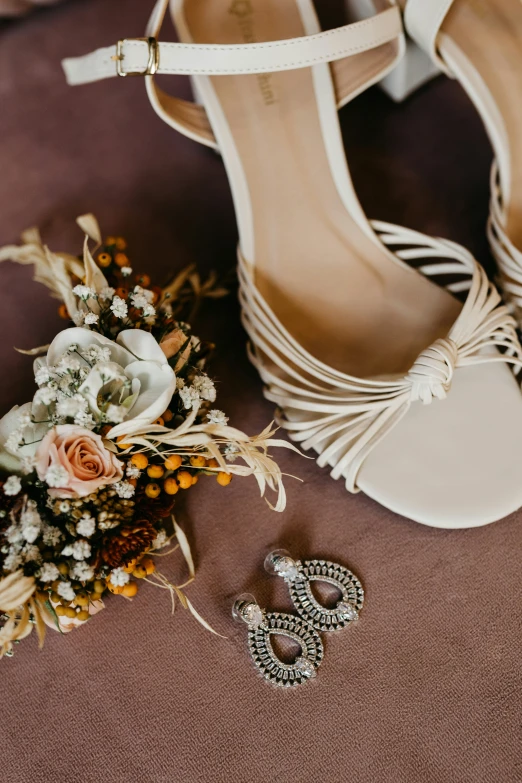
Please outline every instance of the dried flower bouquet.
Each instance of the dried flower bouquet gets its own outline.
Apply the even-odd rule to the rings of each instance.
[[[13,653],[13,644],[28,635],[35,626],[42,645],[46,626],[65,632],[81,624],[102,609],[105,591],[131,599],[137,594],[139,578],[149,580],[168,590],[208,628],[182,590],[186,585],[173,585],[157,568],[155,555],[172,540],[185,556],[191,580],[195,570],[187,541],[172,515],[176,495],[192,487],[201,475],[213,475],[220,485],[228,486],[233,476],[255,476],[263,496],[267,488],[276,491],[275,510],[282,511],[286,503],[281,471],[267,451],[270,446],[294,447],[275,437],[271,426],[254,439],[228,425],[226,414],[214,407],[217,390],[204,369],[210,347],[194,336],[184,318],[197,300],[225,295],[212,276],[204,284],[192,269],[184,270],[165,289],[152,285],[148,274],[133,275],[123,238],[109,236],[103,243],[98,225],[92,214],[77,219],[85,234],[83,258],[49,251],[34,228],[23,235],[23,245],[0,249],[0,259],[34,265],[35,279],[45,284],[62,303],[60,313],[75,325],[60,332],[50,345],[24,352],[33,355],[37,391],[32,401],[13,409],[0,422],[0,657]]]

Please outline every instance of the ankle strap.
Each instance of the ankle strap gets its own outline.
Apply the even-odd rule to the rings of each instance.
[[[437,39],[442,25],[454,0],[407,0],[404,16],[405,27],[412,39],[425,51],[429,54],[437,66],[451,77],[447,64],[442,60],[437,48]]]
[[[379,46],[395,39],[401,34],[400,12],[397,7],[391,7],[371,18],[314,35],[287,40],[235,45],[222,45],[167,43],[158,43],[153,39],[123,39],[115,46],[99,49],[84,57],[65,59],[62,63],[69,85],[78,85],[116,76],[164,74],[179,75],[225,75],[274,72],[307,67],[319,63],[335,61]]]
[[[352,56],[398,42],[397,54],[384,52],[377,71],[386,72],[403,53],[403,31],[399,8],[394,4],[375,16],[337,29],[295,39],[235,45],[156,43],[170,0],[157,0],[147,27],[145,39],[124,39],[115,46],[100,49],[83,57],[66,59],[62,63],[68,84],[77,85],[117,76],[144,75],[148,96],[156,112],[173,128],[186,136],[207,146],[217,148],[217,143],[204,107],[195,103],[171,96],[156,86],[153,74],[221,75],[272,72],[306,67],[323,62],[330,62],[339,106],[344,105],[361,87],[348,71]]]

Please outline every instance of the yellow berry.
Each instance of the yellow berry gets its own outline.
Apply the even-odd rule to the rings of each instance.
[[[198,468],[202,468],[206,466],[206,460],[204,456],[200,455],[195,455],[190,458],[190,462],[192,466]]]
[[[128,582],[124,587],[123,592],[122,594],[127,597],[133,597],[137,594],[138,588],[138,586],[136,582]]]
[[[150,557],[146,557],[142,559],[141,565],[144,569],[145,568],[147,575],[153,574],[156,569],[155,563],[153,559]]]
[[[129,265],[129,260],[126,254],[122,252],[118,252],[117,254],[116,252],[114,259],[116,264],[120,267],[130,266]]]
[[[149,288],[148,287],[151,283],[151,279],[149,275],[147,274],[140,274],[142,275],[137,275],[135,279],[137,284],[145,288]]]
[[[105,245],[108,246],[115,245],[116,243],[116,237],[115,237],[111,235],[106,238]]]
[[[124,571],[127,573],[132,573],[135,568],[137,564],[137,558],[133,558],[132,560],[128,561],[124,567]]]
[[[102,593],[97,592],[93,592],[90,597],[91,602],[94,602],[102,600]]]
[[[137,453],[132,456],[131,459],[132,464],[140,470],[144,470],[148,465],[148,458],[145,454],[141,453]]]
[[[65,576],[67,576],[69,572],[69,567],[67,563],[61,562],[58,566],[59,573]]]
[[[110,592],[114,594],[121,594],[123,590],[123,586],[121,585],[113,585],[110,581],[106,584]]]
[[[82,610],[76,614],[76,619],[83,622],[89,619],[90,615],[88,610]]]
[[[53,603],[60,603],[62,599],[60,595],[56,592],[52,592],[51,595],[51,599]]]
[[[160,486],[156,483],[149,483],[145,489],[145,493],[149,498],[154,499],[158,497],[161,492]]]
[[[125,250],[127,246],[127,244],[124,238],[119,236],[115,238],[115,240],[114,244],[115,244],[117,249],[121,251]]]
[[[182,489],[189,489],[192,485],[192,474],[187,471],[180,471],[177,475],[177,479],[179,484]]]
[[[169,470],[177,470],[182,464],[182,457],[177,454],[168,457],[165,461],[165,467]]]
[[[141,579],[147,577],[147,571],[145,567],[141,564],[137,566],[136,567],[132,573],[133,577]]]
[[[173,418],[174,415],[171,410],[167,409],[164,413],[162,418],[164,419],[164,422],[170,422]]]
[[[64,320],[70,320],[70,317],[67,308],[65,304],[61,304],[58,309],[58,313],[60,317]]]
[[[165,471],[164,467],[160,465],[150,465],[147,470],[147,473],[149,477],[154,479],[161,478]]]
[[[175,478],[170,477],[165,480],[163,487],[166,493],[170,495],[176,495],[179,490],[179,486]]]
[[[214,458],[212,458],[207,461],[207,467],[212,468],[218,468],[219,466],[219,462]]]
[[[93,584],[93,585],[95,592],[102,594],[106,588],[106,584],[104,581],[100,580],[95,580]]]
[[[58,616],[64,616],[67,608],[60,605],[59,605],[55,607],[55,611]]]
[[[103,268],[109,267],[112,262],[111,254],[104,252],[98,254],[97,259],[98,265]]]
[[[81,607],[83,607],[88,606],[90,601],[89,597],[85,594],[78,594],[76,597],[76,604]]]
[[[118,436],[116,443],[119,449],[125,450],[126,449],[131,448],[133,444],[124,442],[124,437],[126,436],[120,436],[119,438]]]
[[[76,612],[74,608],[72,607],[66,607],[64,610],[64,615],[69,618],[76,618]]]
[[[224,472],[219,472],[217,475],[217,482],[222,486],[228,486],[232,480],[232,475]]]
[[[165,422],[163,417],[160,416],[154,423],[157,425],[162,426],[164,426]]]
[[[199,476],[196,474],[195,473],[192,477],[192,485],[195,485],[198,481],[199,480]]]

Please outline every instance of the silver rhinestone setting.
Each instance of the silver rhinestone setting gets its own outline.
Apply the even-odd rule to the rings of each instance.
[[[356,621],[363,605],[364,599],[364,591],[360,582],[352,572],[338,564],[323,560],[295,561],[298,574],[297,578],[285,578],[293,602],[299,615],[317,630],[326,632],[337,631]],[[330,609],[326,608],[315,598],[309,583],[313,581],[322,581],[333,585],[340,590],[342,596],[336,607]]]
[[[263,677],[274,685],[279,687],[290,688],[304,684],[315,677],[317,669],[323,658],[323,645],[319,636],[313,628],[302,618],[287,614],[279,613],[264,613],[264,623],[248,631],[248,644],[254,663]],[[293,664],[285,664],[278,657],[273,649],[270,639],[270,635],[282,635],[294,640],[301,646],[301,654]]]

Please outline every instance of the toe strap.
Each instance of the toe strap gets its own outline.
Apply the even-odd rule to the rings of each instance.
[[[452,242],[436,239],[389,224],[373,222],[373,227],[386,245],[400,247],[395,253],[403,260],[426,262],[418,269],[427,276],[452,275],[458,279],[447,284],[449,291],[467,291],[463,308],[446,338],[439,339],[421,353],[406,375],[384,380],[359,378],[341,373],[324,365],[302,348],[283,327],[255,287],[250,270],[240,254],[239,261],[243,322],[251,341],[251,357],[266,385],[266,396],[285,412],[279,423],[305,448],[313,448],[320,453],[318,463],[323,466],[333,465],[332,477],[346,476],[348,490],[357,491],[357,477],[362,464],[374,448],[406,414],[412,405],[438,403],[451,392],[452,382],[456,368],[491,362],[509,363],[518,374],[522,367],[522,351],[516,332],[516,323],[482,268],[468,251]]]

